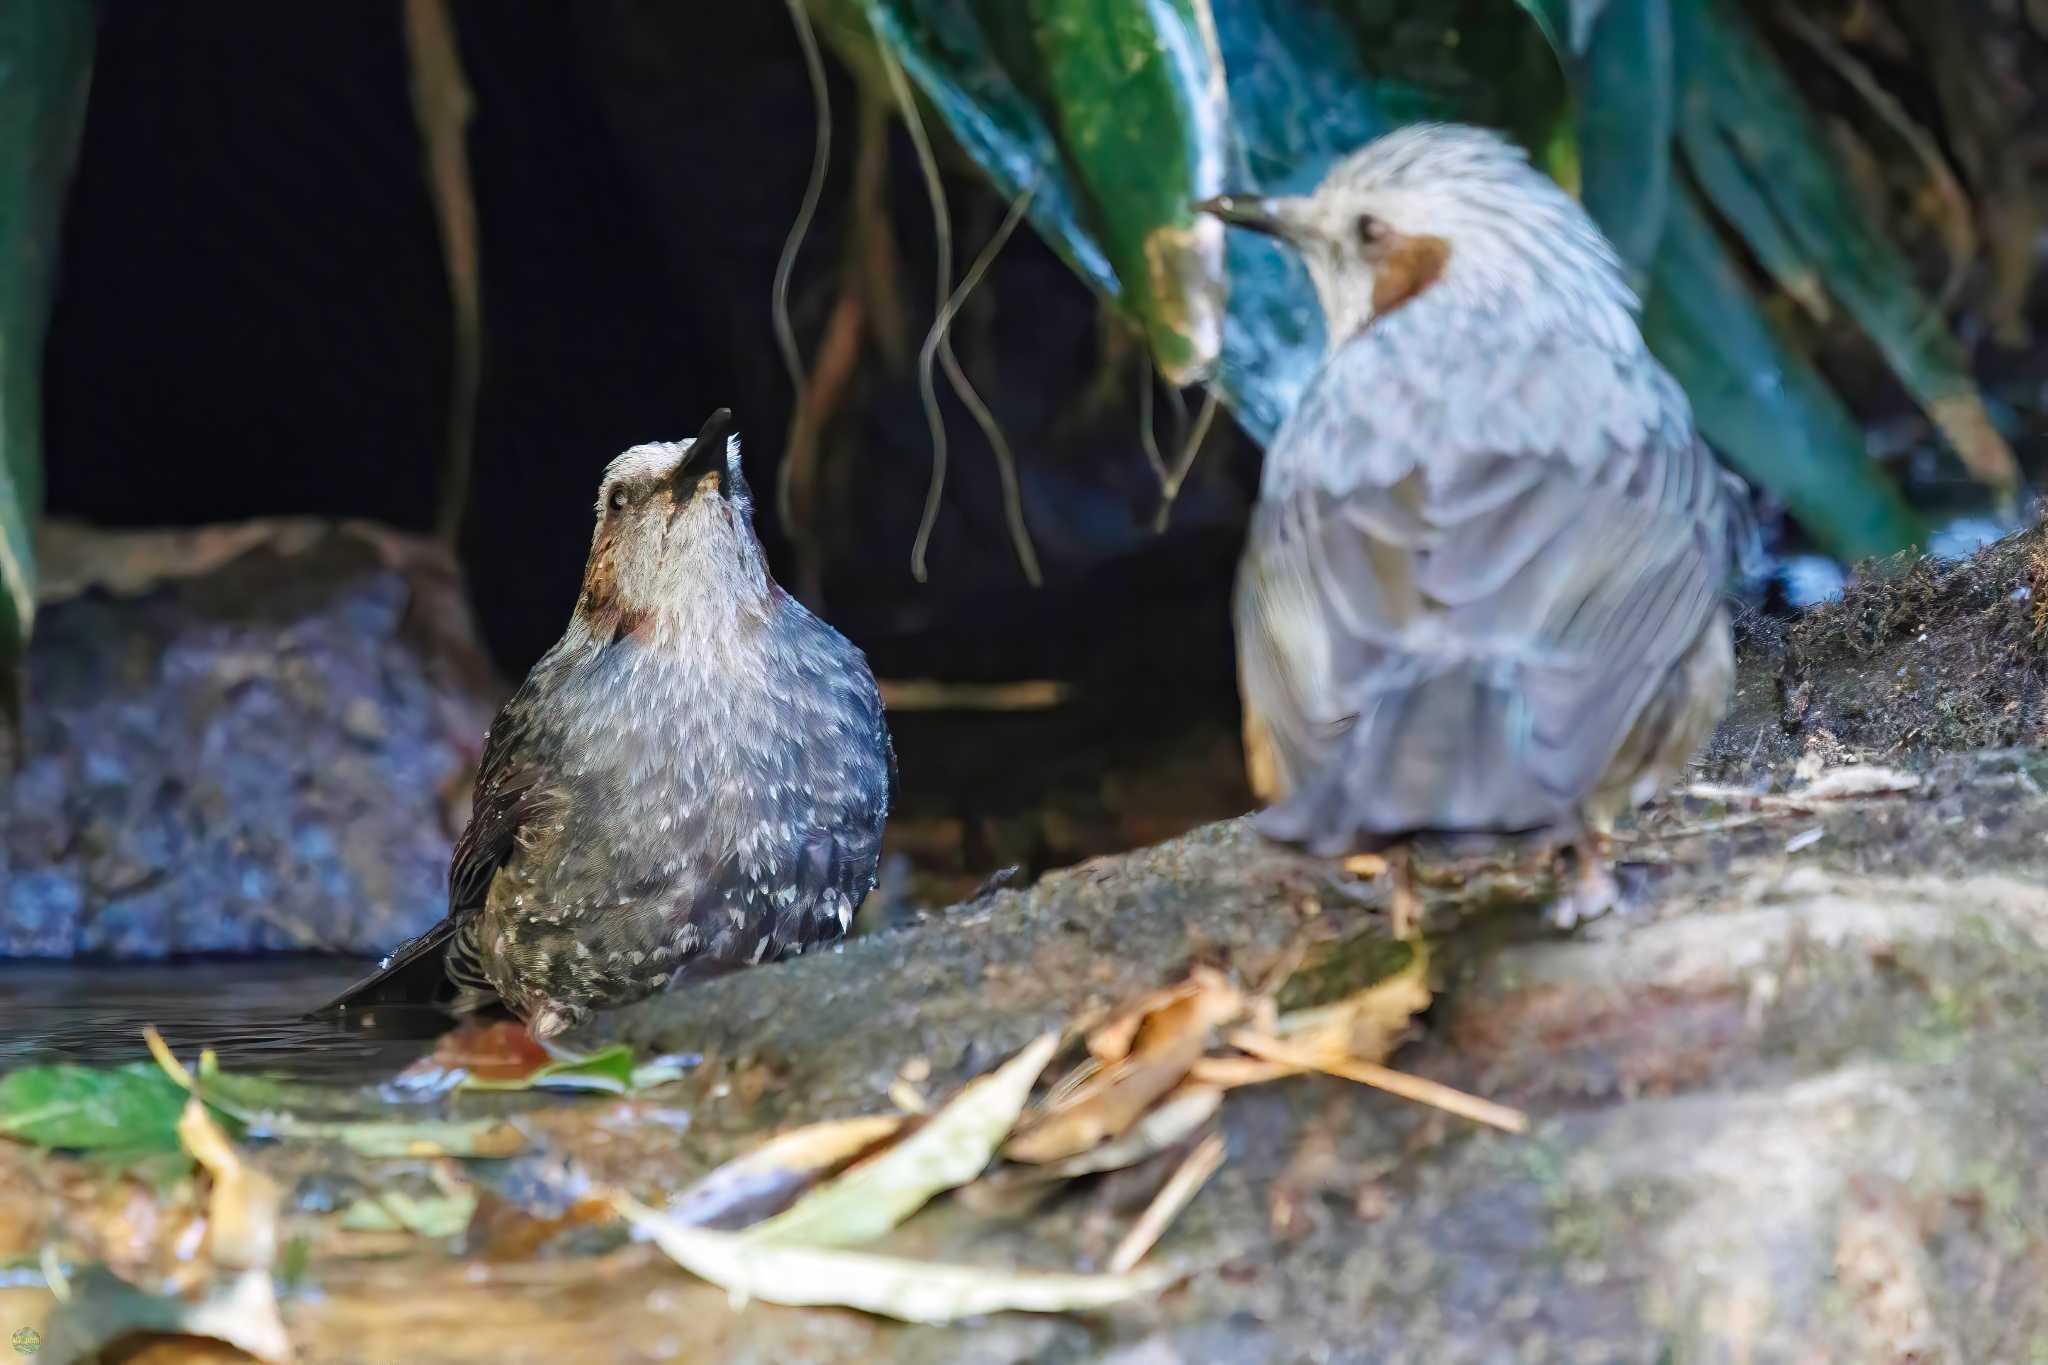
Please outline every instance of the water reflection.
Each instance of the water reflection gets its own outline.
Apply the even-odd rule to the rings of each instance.
[[[439,1010],[386,1008],[344,1020],[306,1018],[304,1014],[367,973],[375,964],[358,960],[288,958],[253,961],[115,965],[0,963],[0,1073],[22,1066],[60,1062],[114,1064],[144,1059],[141,1028],[154,1023],[177,1054],[189,1058],[203,1048],[215,1049],[224,1068],[349,1084],[387,1079],[420,1055],[449,1022]]]

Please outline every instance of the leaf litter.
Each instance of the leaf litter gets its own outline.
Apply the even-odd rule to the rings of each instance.
[[[263,1362],[287,1362],[294,1357],[275,1295],[272,1273],[279,1252],[278,1226],[284,1193],[269,1176],[250,1167],[204,1103],[189,1097],[175,1129],[182,1145],[207,1178],[203,1217],[193,1225],[198,1239],[181,1238],[179,1274],[150,1286],[134,1284],[101,1265],[75,1273],[65,1272],[45,1245],[45,1277],[58,1300],[43,1342],[46,1358],[60,1361],[97,1358],[99,1350],[125,1337],[162,1335],[195,1336],[224,1342]]]
[[[650,1205],[620,1190],[585,1184],[590,1212],[560,1225],[623,1222],[683,1269],[722,1288],[736,1301],[843,1306],[912,1322],[943,1322],[994,1311],[1080,1311],[1157,1295],[1187,1270],[1147,1261],[1229,1155],[1215,1124],[1229,1090],[1313,1072],[1350,1079],[1513,1133],[1528,1127],[1519,1111],[1383,1065],[1431,1001],[1423,943],[1384,945],[1373,982],[1334,1001],[1282,1009],[1307,981],[1327,987],[1333,978],[1301,952],[1249,989],[1208,967],[1066,1033],[1047,1033],[929,1110],[808,1123],[773,1137]],[[501,1118],[400,1120],[335,1110],[336,1096],[317,1088],[223,1073],[208,1053],[189,1071],[150,1030],[156,1071],[41,1068],[0,1079],[0,1134],[44,1147],[75,1146],[114,1153],[144,1137],[159,1144],[172,1103],[171,1135],[208,1184],[206,1265],[223,1285],[197,1300],[226,1339],[266,1360],[290,1344],[265,1336],[277,1305],[251,1288],[259,1262],[266,1294],[277,1253],[276,1186],[241,1162],[233,1136],[331,1140],[362,1158],[432,1158],[435,1190],[398,1195],[390,1187],[344,1204],[329,1220],[339,1247],[348,1231],[476,1242],[481,1194],[495,1208],[505,1200],[469,1182],[458,1159],[512,1155],[528,1145],[523,1133]],[[1100,1273],[1051,1273],[918,1259],[853,1248],[885,1238],[933,1200],[951,1195],[973,1214],[978,1191],[1037,1189],[1049,1198],[1063,1182],[1162,1162],[1149,1204],[1130,1223]],[[664,1058],[651,1070],[620,1045],[584,1055],[533,1051],[472,1036],[432,1059],[464,1089],[579,1088],[622,1094],[682,1069]],[[191,1313],[173,1322],[159,1311],[155,1331],[202,1331]],[[1047,1079],[1065,1038],[1080,1043],[1074,1063]],[[120,1293],[153,1302],[147,1291],[114,1279]],[[140,1322],[133,1304],[108,1319]]]

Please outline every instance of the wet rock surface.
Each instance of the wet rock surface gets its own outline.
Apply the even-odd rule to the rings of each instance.
[[[1497,872],[1439,892],[1431,915],[1444,979],[1422,1035],[1397,1064],[1525,1108],[1536,1122],[1526,1138],[1496,1134],[1337,1080],[1297,1079],[1231,1093],[1222,1113],[1231,1158],[1160,1247],[1191,1279],[1155,1306],[1082,1321],[1005,1318],[972,1328],[911,1329],[763,1306],[721,1321],[729,1358],[965,1360],[1263,1360],[2022,1359],[2048,1341],[2048,1097],[2040,1084],[2048,979],[2048,755],[2022,752],[1945,757],[1910,793],[1746,811],[1691,801],[1651,819],[1630,844],[1643,904],[1569,938],[1541,932],[1528,896],[1546,894],[1542,879]],[[912,1057],[928,1058],[941,1082],[981,1069],[1040,1030],[1176,977],[1191,961],[1222,962],[1254,978],[1293,941],[1375,934],[1374,890],[1274,852],[1233,823],[1007,893],[948,922],[705,986],[613,1017],[604,1031],[656,1048],[705,1051],[692,1094],[664,1101],[691,1114],[690,1145],[706,1163],[789,1121],[884,1108],[880,1093]],[[1004,1264],[1098,1262],[1163,1175],[1158,1168],[1112,1177],[1012,1220],[935,1207],[897,1236],[896,1250]],[[658,1190],[670,1177],[593,1152],[597,1177]]]
[[[471,639],[453,568],[432,545],[369,527],[279,521],[188,532],[105,534],[54,526],[41,549],[49,573],[29,663],[33,685],[19,770],[0,784],[0,957],[150,957],[287,950],[380,953],[443,913],[446,859],[497,685]]]

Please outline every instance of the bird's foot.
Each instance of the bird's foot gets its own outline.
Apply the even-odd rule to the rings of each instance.
[[[590,1016],[587,1008],[547,1000],[527,1020],[530,1033],[536,1041],[542,1041],[559,1035],[583,1023]]]
[[[1398,940],[1408,940],[1417,937],[1425,906],[1415,887],[1415,872],[1411,851],[1405,848],[1390,851],[1386,863],[1391,874],[1388,905],[1392,937]]]
[[[1569,881],[1545,914],[1546,923],[1559,930],[1570,930],[1578,925],[1626,908],[1626,898],[1614,870],[1610,840],[1605,836],[1596,834],[1581,840],[1575,847],[1571,856],[1575,865]]]

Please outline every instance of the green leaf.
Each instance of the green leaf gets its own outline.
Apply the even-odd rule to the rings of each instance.
[[[1208,372],[1221,347],[1223,224],[1192,209],[1194,202],[1223,191],[1229,108],[1208,0],[1029,0],[1037,55],[1068,172],[1086,194],[1090,222],[1119,280],[1118,301],[1146,334],[1154,356],[1168,382],[1185,386]]]
[[[22,696],[20,671],[34,612],[34,565],[31,535],[42,497],[41,362],[62,209],[90,76],[94,13],[90,0],[8,0],[0,6],[0,723],[17,716]]]
[[[1675,84],[1669,0],[1610,0],[1593,28],[1575,74],[1582,111],[1580,134],[1581,200],[1640,283],[1662,239],[1670,195]]]
[[[368,1157],[506,1157],[523,1150],[526,1141],[518,1129],[501,1119],[397,1119],[375,1116],[380,1110],[366,1110],[360,1095],[251,1075],[232,1075],[220,1071],[214,1053],[203,1053],[194,1079],[194,1092],[211,1107],[245,1124],[250,1137],[334,1141]]]
[[[350,1231],[409,1231],[422,1238],[437,1239],[458,1236],[469,1226],[479,1198],[476,1189],[464,1185],[437,1194],[416,1196],[394,1189],[383,1190],[349,1205],[341,1214],[340,1226]]]
[[[1116,294],[1117,274],[1086,223],[1074,185],[1064,171],[1058,144],[1038,109],[996,59],[989,36],[965,0],[864,0],[864,10],[877,40],[887,43],[954,137],[1005,198],[1014,198],[1028,186],[1036,187],[1026,215],[1035,229],[1083,279],[1105,294]],[[843,21],[827,27],[836,36],[848,31]]]
[[[1753,482],[1770,489],[1830,552],[1850,560],[1891,553],[1920,539],[1923,529],[1891,485],[1875,472],[1866,454],[1861,430],[1810,365],[1786,349],[1760,313],[1702,210],[1689,192],[1673,195],[1664,238],[1656,257],[1644,318],[1645,333],[1654,351],[1687,391],[1702,432],[1728,462]]]
[[[1563,58],[1568,59],[1577,55],[1580,49],[1574,38],[1572,18],[1573,6],[1569,0],[1518,0],[1519,5],[1535,19],[1551,47]]]
[[[71,1065],[31,1067],[0,1076],[0,1135],[42,1146],[140,1155],[180,1150],[176,1126],[186,1100],[185,1092],[151,1062],[108,1069]]]
[[[1798,89],[1742,12],[1718,0],[1671,0],[1679,73],[1687,113],[1680,126],[1683,148],[1722,212],[1764,263],[1793,293],[1810,274],[1841,302],[1885,356],[1900,380],[1939,427],[1973,475],[1992,488],[2011,490],[2019,474],[2008,445],[1991,425],[1961,346],[1919,288],[1903,252],[1878,227],[1840,171]]]
[[[1394,126],[1379,102],[1384,87],[1363,66],[1354,33],[1330,11],[1293,0],[1212,0],[1239,154],[1231,188],[1267,193],[1299,193],[1311,190],[1337,159]],[[1324,344],[1320,314],[1302,303],[1312,296],[1306,272],[1292,252],[1255,233],[1227,233],[1228,311],[1217,385],[1242,426],[1262,443],[1272,438],[1320,363]],[[1410,89],[1398,93],[1412,105],[1426,104],[1428,97]]]

